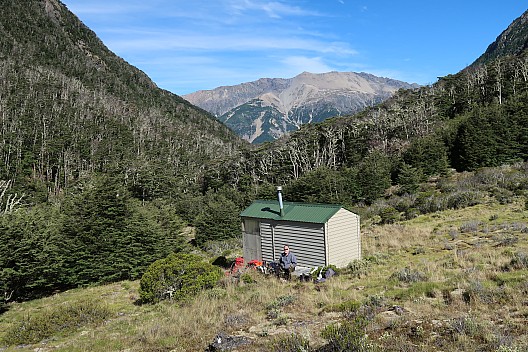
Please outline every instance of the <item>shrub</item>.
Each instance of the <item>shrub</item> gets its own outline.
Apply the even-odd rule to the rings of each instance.
[[[514,194],[513,192],[506,189],[495,187],[494,187],[488,192],[501,204],[507,204],[512,203],[514,198]]]
[[[368,321],[363,317],[359,316],[350,321],[345,321],[340,324],[332,324],[324,328],[320,335],[328,341],[325,351],[356,351],[360,352],[373,350],[373,346],[369,341],[368,337],[366,334],[366,328]]]
[[[140,280],[140,288],[139,292],[141,301],[147,303],[155,303],[165,299],[173,299],[177,301],[185,299],[201,290],[214,287],[222,275],[221,269],[211,264],[204,261],[201,257],[191,254],[172,254],[165,258],[158,260],[149,266],[147,270]]]
[[[478,232],[480,226],[484,225],[483,224],[482,222],[477,220],[473,220],[462,224],[459,229],[461,233],[471,233]]]
[[[427,281],[428,279],[426,275],[426,274],[416,270],[412,270],[408,267],[394,273],[389,277],[392,279],[396,279],[401,282],[410,283],[418,282],[423,281]]]
[[[298,299],[294,296],[288,295],[284,295],[286,296],[281,296],[267,305],[266,310],[267,308],[267,312],[266,314],[269,319],[277,319],[280,317],[281,311],[282,308],[288,306],[292,304]],[[281,324],[276,324],[279,325]]]
[[[467,190],[469,191],[459,191],[448,195],[447,200],[447,207],[451,209],[460,209],[471,206],[481,203],[484,196],[481,192],[477,191]]]
[[[110,311],[103,303],[86,300],[65,305],[62,305],[34,316],[27,316],[23,318],[9,329],[4,336],[4,342],[10,345],[29,344],[36,343],[59,333],[66,331],[71,331],[87,325],[96,325],[101,323],[107,319],[110,315]]]
[[[422,192],[418,194],[416,201],[416,207],[422,214],[431,213],[438,211],[447,210],[447,201],[446,197],[430,191],[427,192]]]
[[[381,223],[384,224],[391,224],[396,222],[400,220],[400,214],[395,208],[391,206],[388,206],[381,209],[379,214],[381,218]]]
[[[479,281],[470,282],[469,287],[465,291],[463,295],[464,300],[468,303],[476,302],[480,302],[485,304],[502,303],[506,302],[510,298],[507,293],[504,287],[493,287],[487,284],[483,284]]]
[[[347,268],[350,273],[351,274],[358,277],[359,279],[363,275],[367,275],[371,262],[366,258],[359,260],[354,260],[347,265]]]
[[[296,300],[296,296],[286,295],[285,296],[281,296],[274,301],[272,302],[268,305],[268,309],[271,309],[284,307],[293,304]]]
[[[280,352],[307,352],[312,350],[309,345],[309,341],[301,335],[295,334],[290,334],[292,335],[277,338],[271,342],[270,350]]]
[[[516,270],[527,269],[528,267],[528,254],[524,252],[519,252],[515,253],[509,264],[505,266],[506,271],[507,270]]]

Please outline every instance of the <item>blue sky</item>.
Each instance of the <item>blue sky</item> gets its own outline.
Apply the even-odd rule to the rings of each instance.
[[[432,84],[441,76],[458,72],[479,57],[504,29],[527,9],[525,1],[511,0],[398,0],[168,0],[61,0],[64,4],[98,35],[108,48],[131,64],[142,70],[160,87],[181,95],[201,90],[252,81],[262,78],[290,78],[304,71],[315,73],[334,71],[366,72],[411,83]]]

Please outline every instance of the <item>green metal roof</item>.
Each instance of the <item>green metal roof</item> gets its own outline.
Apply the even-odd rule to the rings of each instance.
[[[257,200],[240,213],[241,217],[257,218],[264,219],[270,219],[278,221],[292,221],[324,224],[336,213],[341,209],[341,205],[327,204],[313,204],[305,203],[283,202],[283,217],[280,216],[280,210],[278,201],[264,200]]]

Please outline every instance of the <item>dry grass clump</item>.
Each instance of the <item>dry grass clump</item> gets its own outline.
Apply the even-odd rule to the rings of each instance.
[[[111,315],[110,311],[104,303],[88,300],[83,300],[73,303],[67,303],[51,308],[49,308],[37,314],[25,316],[20,320],[9,327],[4,335],[3,342],[9,345],[29,344],[39,342],[52,336],[61,334],[91,325],[94,326],[102,323]]]

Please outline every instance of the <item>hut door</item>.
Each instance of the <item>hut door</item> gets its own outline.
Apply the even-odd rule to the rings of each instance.
[[[244,258],[246,262],[253,260],[262,260],[261,245],[261,240],[259,228],[259,222],[255,220],[244,220],[244,230],[245,228],[244,237],[244,241],[243,245],[244,249]]]

